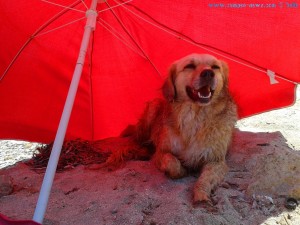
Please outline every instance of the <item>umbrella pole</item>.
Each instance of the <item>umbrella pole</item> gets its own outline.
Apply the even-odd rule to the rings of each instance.
[[[64,139],[72,109],[81,75],[84,65],[85,57],[89,42],[91,33],[94,31],[96,22],[97,12],[96,13],[97,0],[92,0],[90,8],[86,13],[87,20],[79,53],[77,63],[75,67],[71,83],[58,128],[49,160],[46,171],[44,177],[35,211],[34,213],[33,220],[41,224],[43,221],[47,206],[56,170]]]

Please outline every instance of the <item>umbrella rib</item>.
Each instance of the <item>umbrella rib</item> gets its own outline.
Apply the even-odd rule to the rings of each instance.
[[[40,0],[43,2],[54,5],[59,7],[63,7],[62,8],[71,10],[83,13],[85,13],[85,11],[81,10],[75,9],[69,6],[66,6],[59,4],[49,1],[45,0]],[[86,6],[85,3],[84,5]],[[82,0],[81,1],[82,3]]]
[[[134,52],[142,57],[146,59],[144,55],[143,55],[131,45],[127,42],[125,37],[118,32],[110,25],[104,20],[100,18],[101,22],[99,21],[97,21],[98,23],[114,36],[119,40],[126,46],[132,50]]]
[[[88,8],[89,7],[85,4],[84,0],[81,0],[82,4],[84,5],[87,10]]]
[[[44,32],[42,32],[34,36],[34,37],[38,37],[52,32],[60,29],[72,24],[82,20],[86,19],[86,17],[82,17],[82,18],[77,19],[65,24],[52,29]]]
[[[40,33],[49,25],[54,21],[56,20],[70,10],[70,8],[77,6],[80,2],[81,4],[81,0],[78,0],[73,3],[67,8],[64,9],[55,15],[47,21],[35,31],[23,45],[16,54],[3,73],[0,78],[0,82],[2,81],[12,66],[18,58],[22,52],[31,41]]]
[[[128,3],[132,1],[133,0],[129,0],[125,2],[120,3],[118,2],[117,1],[117,5],[104,9],[97,12],[98,14],[109,10],[120,6]]]
[[[186,42],[196,46],[210,52],[225,58],[237,63],[253,69],[264,73],[267,74],[268,69],[251,62],[240,57],[222,50],[202,43],[197,42],[188,36],[177,31],[161,23],[153,18],[142,10],[135,6],[131,4],[129,4],[143,14],[145,15],[155,22],[155,23],[152,22],[142,17],[123,5],[121,6],[125,9],[130,12],[137,17],[148,23],[153,26],[169,34]],[[276,77],[294,84],[298,84],[298,83],[287,78],[280,74],[275,74],[275,78]],[[120,3],[118,1],[114,0],[116,3]]]
[[[138,48],[140,50],[147,60],[152,66],[155,70],[159,76],[161,79],[162,77],[160,72],[151,60],[143,49],[137,42],[128,30],[123,23],[119,18],[114,11],[107,2],[108,1],[105,1],[106,5],[107,5],[114,16],[123,29],[131,39]],[[122,6],[124,7],[123,4]]]
[[[93,84],[92,79],[93,79],[92,75],[93,67],[93,60],[94,42],[94,32],[91,33],[91,38],[90,43],[91,41],[91,46],[89,54],[89,68],[90,86],[90,99],[91,117],[91,127],[92,132],[91,137],[92,135],[92,140],[94,140],[94,135],[95,137],[94,130],[95,132],[94,121],[94,104],[93,88]]]

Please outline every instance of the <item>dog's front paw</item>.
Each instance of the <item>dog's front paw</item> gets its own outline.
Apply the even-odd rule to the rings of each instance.
[[[184,168],[183,167],[180,162],[176,157],[169,153],[168,153],[164,155],[162,159],[160,169],[169,177],[173,179],[177,179],[183,177],[186,173],[186,169]]]
[[[211,200],[209,196],[205,191],[201,190],[194,190],[194,194],[193,203],[194,205],[198,205],[203,203],[211,205],[213,205]]]

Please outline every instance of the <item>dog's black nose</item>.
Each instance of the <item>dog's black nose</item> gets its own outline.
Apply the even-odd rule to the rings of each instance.
[[[214,76],[215,75],[213,70],[209,69],[204,69],[206,70],[203,70],[200,74],[201,77],[209,79],[209,78],[213,78]]]

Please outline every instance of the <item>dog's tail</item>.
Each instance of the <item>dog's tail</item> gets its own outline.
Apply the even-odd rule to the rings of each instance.
[[[135,126],[129,125],[121,134],[119,137],[109,138],[101,140],[95,141],[94,146],[96,148],[101,152],[105,152],[110,154],[105,163],[90,166],[89,169],[97,169],[106,168],[110,170],[114,170],[122,166],[126,161],[133,160],[140,160],[144,161],[149,160],[153,154],[153,150],[154,148],[150,145],[142,145],[136,141],[135,136],[136,130]]]

